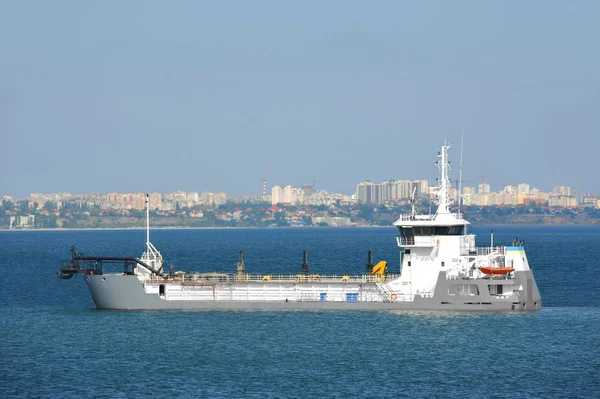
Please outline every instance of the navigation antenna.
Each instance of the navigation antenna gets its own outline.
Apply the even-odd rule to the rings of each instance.
[[[412,210],[412,215],[414,216],[416,214],[415,207],[415,195],[417,187],[415,186],[414,185],[411,198]]]
[[[459,186],[457,196],[458,194],[458,213],[457,215],[460,220],[462,217],[461,212],[462,195],[461,193],[462,189],[462,185],[463,163],[463,150],[464,132],[464,128],[462,129],[461,138],[461,153],[460,158],[459,179]]]
[[[440,178],[438,179],[439,185],[436,189],[436,193],[438,197],[438,208],[436,212],[437,215],[444,214],[449,214],[448,205],[449,203],[448,192],[450,184],[449,179],[450,162],[448,160],[448,151],[451,146],[445,139],[441,152],[438,152],[438,156],[439,160],[435,162],[440,172]]]

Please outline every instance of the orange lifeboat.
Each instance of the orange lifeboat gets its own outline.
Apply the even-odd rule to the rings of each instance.
[[[478,269],[483,273],[489,275],[503,275],[514,271],[514,268],[510,267],[495,267],[483,266]]]

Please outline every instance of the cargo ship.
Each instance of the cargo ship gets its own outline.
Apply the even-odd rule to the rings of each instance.
[[[492,233],[490,246],[476,247],[475,235],[470,232],[470,223],[461,215],[460,200],[452,213],[449,192],[450,187],[448,153],[451,146],[445,142],[438,153],[439,185],[430,189],[437,202],[437,211],[421,215],[415,209],[413,191],[412,211],[399,216],[393,224],[397,229],[396,243],[400,252],[400,260],[398,269],[389,273],[385,260],[373,265],[369,254],[366,273],[359,275],[344,274],[332,275],[310,274],[305,252],[300,273],[283,275],[247,273],[241,249],[236,273],[199,273],[165,270],[163,256],[150,241],[148,195],[146,199],[146,248],[141,257],[107,257],[85,256],[72,247],[70,260],[63,262],[57,274],[60,279],[68,279],[78,274],[82,275],[97,309],[128,310],[388,310],[465,311],[533,311],[541,309],[542,301],[522,242],[515,240],[508,245],[494,245]],[[123,271],[118,273],[105,273],[102,266],[107,263],[123,264]]]

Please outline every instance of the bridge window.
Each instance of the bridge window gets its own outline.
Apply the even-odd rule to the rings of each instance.
[[[459,225],[457,226],[421,226],[399,227],[399,230],[402,237],[406,239],[411,239],[415,236],[423,236],[446,235],[463,235],[464,231],[464,225]]]
[[[434,229],[434,227],[415,227],[414,230],[414,235],[417,236],[431,236]]]
[[[503,293],[503,285],[497,284],[499,285],[488,285],[489,293],[492,295],[502,295]]]
[[[435,234],[433,235],[462,235],[464,230],[464,226],[460,225],[462,226],[437,226],[433,229],[435,229]]]

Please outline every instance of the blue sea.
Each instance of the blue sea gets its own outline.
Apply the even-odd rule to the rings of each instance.
[[[54,276],[61,259],[68,259],[71,244],[87,255],[139,256],[144,249],[145,231],[42,231],[0,232],[0,397],[78,397],[133,398],[144,397],[273,398],[356,397],[375,398],[422,397],[501,398],[600,397],[600,263],[598,259],[600,227],[570,226],[494,227],[494,244],[507,245],[516,237],[523,239],[543,300],[543,310],[533,313],[373,312],[342,311],[168,312],[96,311],[80,275],[64,282]],[[399,255],[393,227],[383,228],[303,228],[186,230],[159,230],[151,232],[151,240],[177,270],[235,272],[239,247],[243,248],[247,272],[299,273],[302,262],[302,249],[307,248],[310,273],[363,273],[370,247],[375,262],[387,259],[391,273],[398,268]],[[479,246],[490,245],[490,227],[474,227]]]

